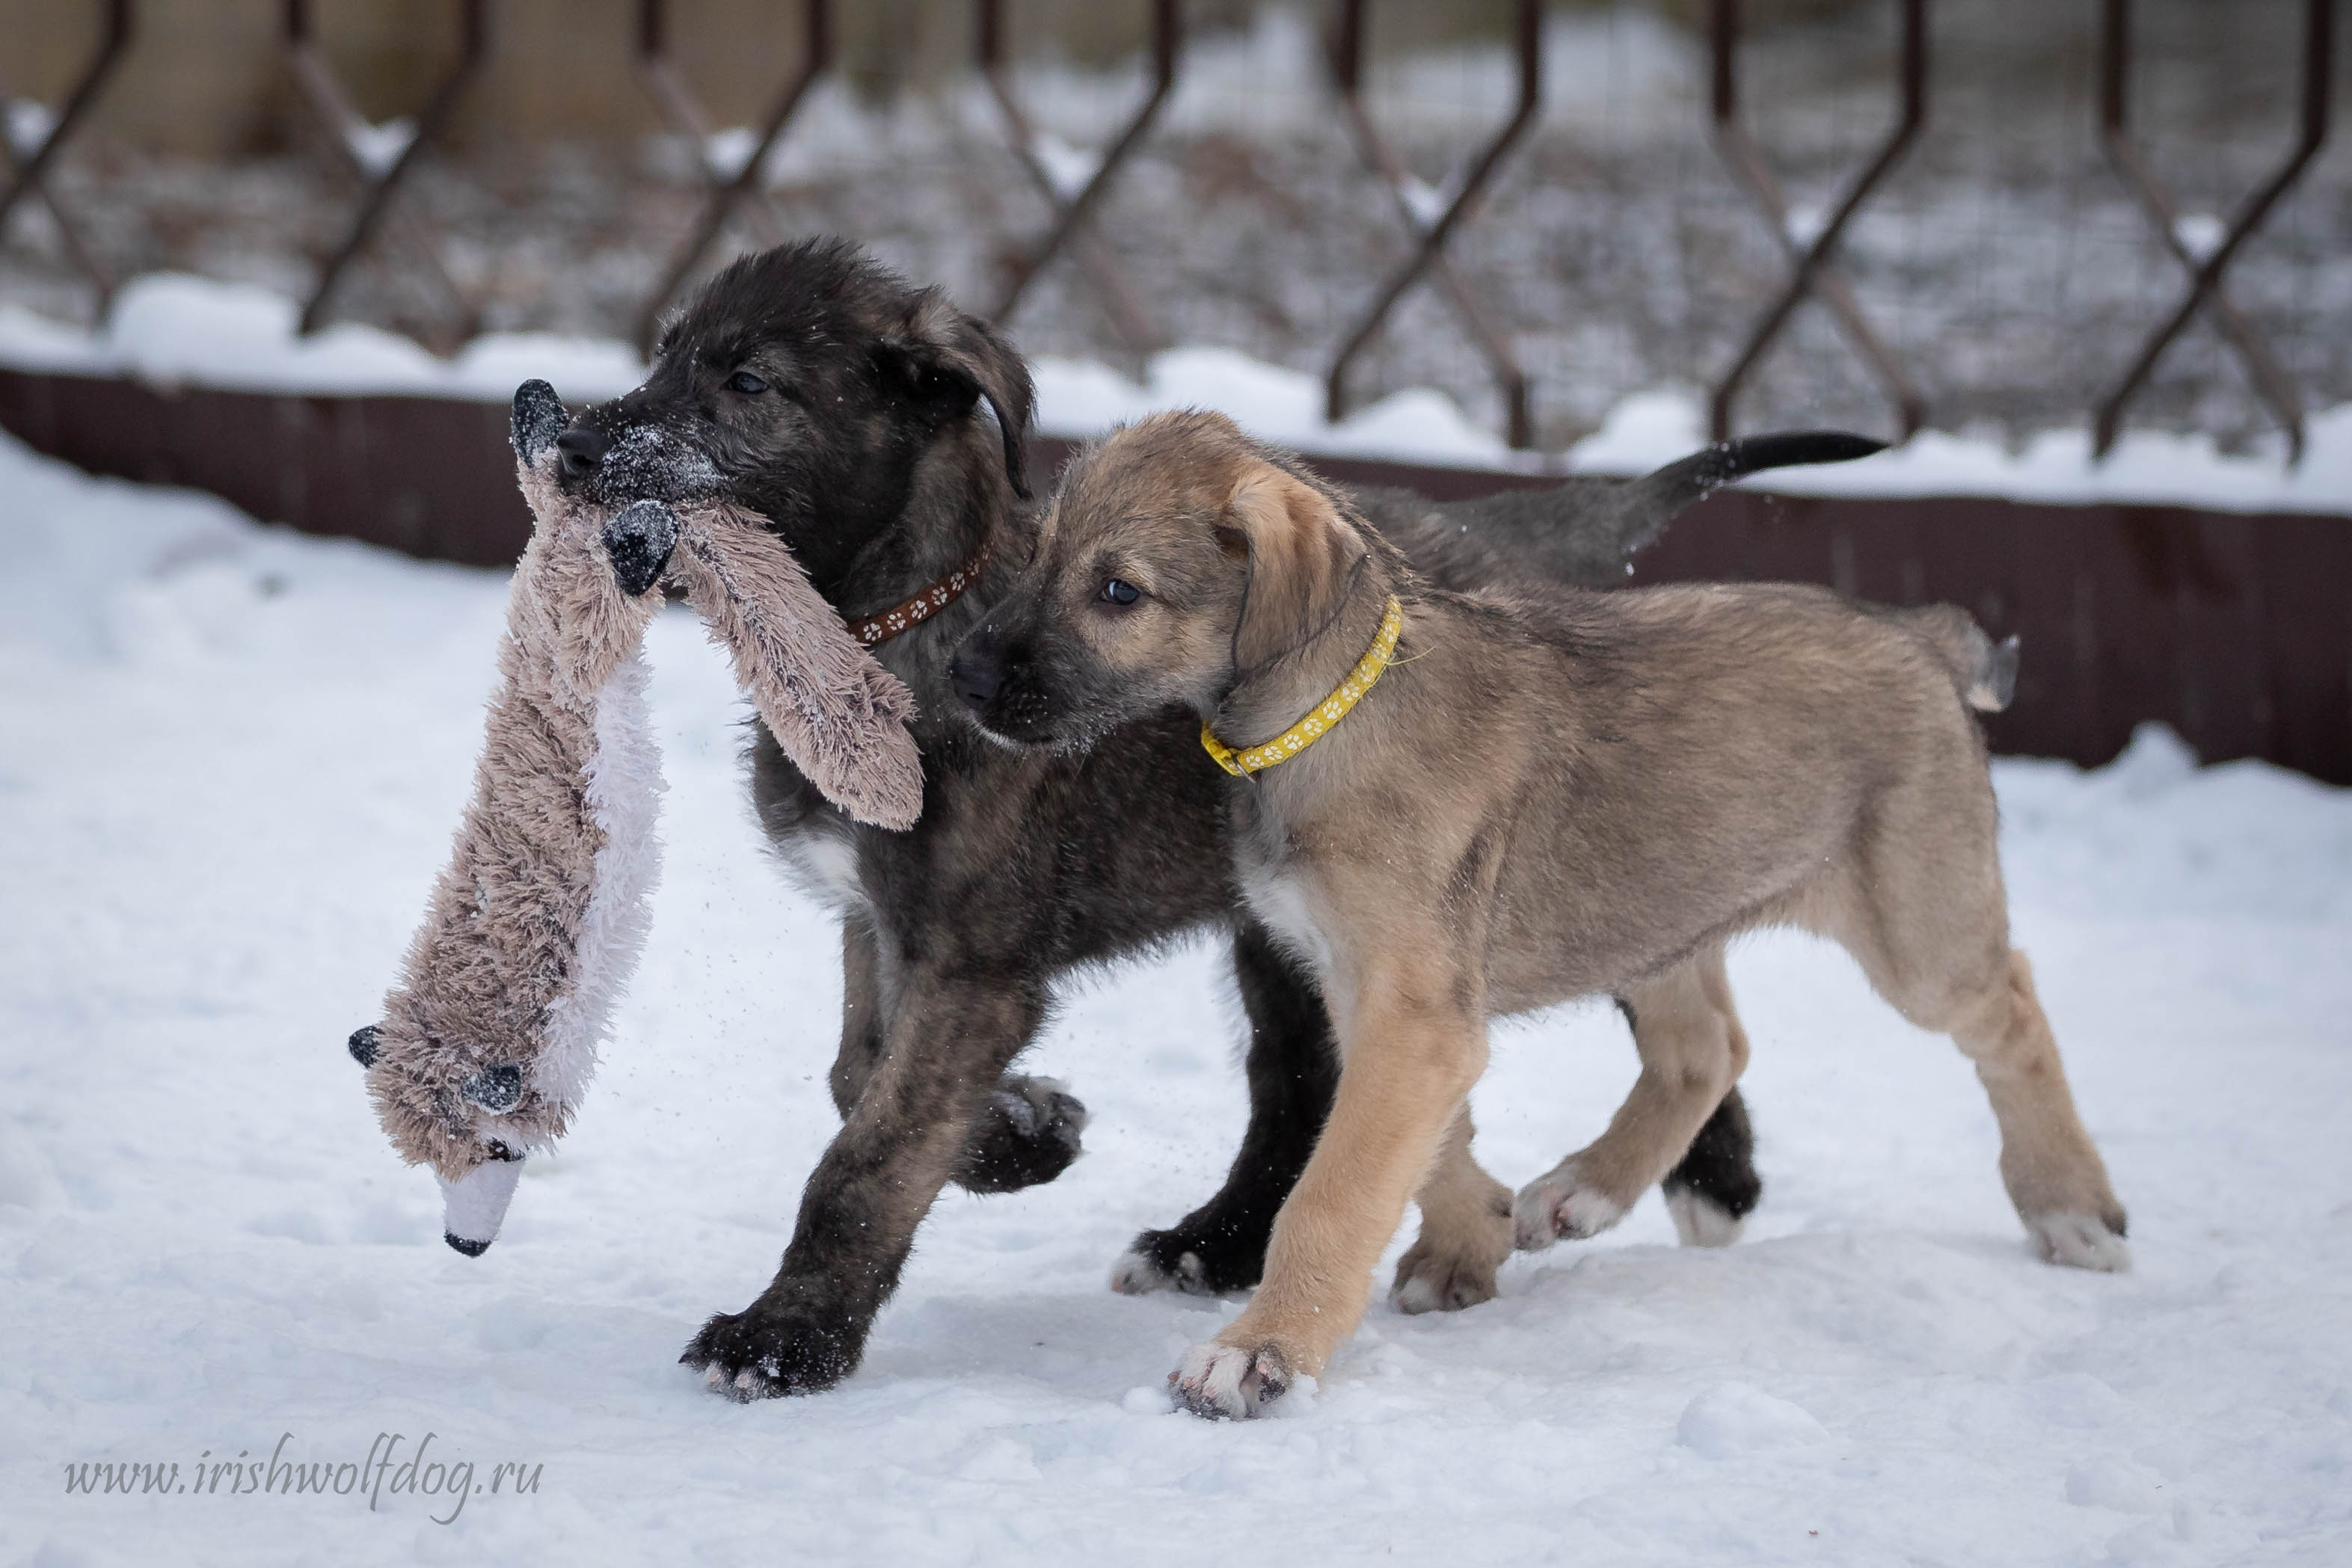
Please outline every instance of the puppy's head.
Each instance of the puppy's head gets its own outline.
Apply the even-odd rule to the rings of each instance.
[[[1155,415],[1118,431],[1072,461],[1042,525],[1035,554],[1011,592],[969,636],[950,668],[956,692],[990,736],[1018,746],[1081,749],[1124,723],[1174,706],[1211,715],[1241,680],[1268,670],[1333,621],[1368,553],[1366,536],[1333,495],[1288,458],[1249,439],[1222,414],[1192,412]]]
[[[844,241],[817,239],[742,257],[709,280],[661,335],[646,383],[620,399],[586,410],[556,437],[563,486],[578,497],[613,507],[636,500],[726,499],[769,518],[821,590],[905,510],[924,459],[937,453],[960,469],[950,479],[964,493],[1027,495],[1022,460],[1034,395],[1022,359],[994,329],[959,311],[936,290],[915,288]]]

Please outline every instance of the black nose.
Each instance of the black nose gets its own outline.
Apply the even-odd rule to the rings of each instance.
[[[609,438],[593,426],[583,423],[574,423],[557,436],[556,444],[565,473],[573,476],[584,476],[595,468],[611,445]]]
[[[950,664],[949,674],[951,687],[959,698],[974,710],[983,710],[1002,692],[1007,673],[1002,644],[992,634],[983,632],[972,638]]]

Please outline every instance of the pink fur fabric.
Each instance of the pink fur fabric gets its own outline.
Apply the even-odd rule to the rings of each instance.
[[[555,483],[555,450],[544,444],[520,465],[537,529],[514,575],[474,792],[381,1023],[353,1038],[381,1123],[404,1158],[433,1166],[443,1184],[450,1244],[475,1254],[494,1239],[525,1151],[550,1147],[577,1111],[614,1004],[642,949],[659,850],[654,831],[661,778],[646,712],[642,640],[663,599],[648,581],[657,572],[681,587],[784,751],[827,796],[858,819],[900,830],[914,823],[923,800],[920,759],[908,729],[912,696],[855,641],[785,548],[755,516],[723,503],[635,506],[618,514],[573,500]],[[625,586],[617,551],[644,542],[635,594]]]

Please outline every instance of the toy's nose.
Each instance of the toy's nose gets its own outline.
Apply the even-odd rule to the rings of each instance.
[[[592,425],[575,422],[558,436],[555,442],[565,473],[575,477],[585,476],[595,468],[611,445],[609,438]]]
[[[444,1239],[451,1248],[468,1257],[479,1257],[496,1239],[517,1185],[523,1161],[520,1155],[508,1152],[481,1163],[455,1183],[437,1176],[445,1203]]]
[[[984,632],[972,639],[951,661],[949,669],[951,688],[960,699],[975,710],[984,709],[1003,690],[1007,670],[1002,644],[994,635]]]

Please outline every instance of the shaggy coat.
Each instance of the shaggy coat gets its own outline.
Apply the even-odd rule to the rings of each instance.
[[[984,618],[1034,545],[1022,465],[1032,394],[1023,362],[998,333],[838,245],[818,241],[746,257],[718,275],[664,333],[644,387],[582,414],[560,438],[566,492],[606,505],[719,496],[767,517],[825,599],[850,619],[884,612],[986,556],[977,585],[876,653],[913,692],[926,789],[921,820],[907,833],[863,827],[833,806],[763,727],[751,744],[753,799],[780,858],[842,917],[845,1003],[831,1089],[845,1123],[811,1176],[775,1279],[745,1310],[712,1318],[683,1355],[718,1388],[745,1398],[823,1389],[856,1368],[875,1313],[895,1287],[919,1223],[945,1183],[1000,1192],[1054,1177],[1076,1155],[1084,1109],[1052,1082],[1007,1073],[1045,1019],[1059,979],[1207,926],[1232,931],[1238,990],[1249,1019],[1250,1124],[1223,1189],[1174,1227],[1143,1233],[1113,1273],[1118,1288],[1223,1291],[1256,1281],[1274,1216],[1313,1145],[1337,1078],[1327,1021],[1311,977],[1247,915],[1229,869],[1218,775],[1203,766],[1189,721],[1169,713],[1139,716],[1093,754],[1015,752],[983,738],[963,717],[946,667],[954,646]],[[1396,491],[1360,495],[1363,512],[1439,581],[1622,580],[1628,553],[1714,486],[1774,463],[1836,460],[1875,449],[1857,437],[1779,437],[1713,449],[1643,481],[1578,480],[1544,493],[1441,507]],[[1484,1299],[1507,1237],[1507,1194],[1488,1180],[1448,1220],[1446,1245],[1410,1260],[1403,1304],[1452,1307]],[[1728,1096],[1693,1164],[1668,1180],[1726,1236],[1756,1198],[1744,1114]]]
[[[1729,1014],[1723,946],[1745,929],[1795,925],[1844,945],[1883,997],[1919,1027],[1948,1033],[1976,1066],[2003,1134],[2000,1172],[2044,1258],[2097,1270],[2126,1267],[2125,1215],[2075,1109],[2024,958],[2010,946],[1985,747],[1970,712],[2006,705],[2014,663],[1957,609],[1879,610],[1801,586],[1673,587],[1598,594],[1563,586],[1463,594],[1429,584],[1335,489],[1212,413],[1142,420],[1073,462],[1045,525],[1033,566],[958,663],[968,700],[992,734],[1027,747],[1121,747],[1136,716],[1182,704],[1205,737],[1275,763],[1222,784],[1235,877],[1251,909],[1318,977],[1343,1064],[1329,1121],[1273,1228],[1262,1285],[1239,1320],[1185,1355],[1171,1380],[1185,1405],[1207,1416],[1252,1415],[1323,1364],[1361,1316],[1370,1269],[1416,1194],[1425,1212],[1466,1179],[1466,1094],[1486,1066],[1487,1019],[1595,993],[1621,998],[1634,1018],[1641,1076],[1601,1137],[1519,1191],[1512,1207],[1517,1243],[1529,1249],[1604,1229],[1676,1164],[1745,1066],[1748,1043]]]

